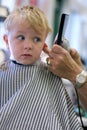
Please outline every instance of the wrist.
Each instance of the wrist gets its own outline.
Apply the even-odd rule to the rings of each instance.
[[[77,75],[78,75],[84,70],[80,68],[80,69],[75,70],[72,74],[70,81],[71,81],[74,86],[76,82],[76,80]]]
[[[79,89],[83,91],[84,89],[86,94],[87,92],[87,82],[86,82],[82,85],[80,85],[82,86],[78,88],[79,91]]]

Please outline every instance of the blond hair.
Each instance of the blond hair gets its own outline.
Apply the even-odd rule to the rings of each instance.
[[[9,15],[8,16],[5,21],[4,23],[6,31],[8,32],[11,28],[12,24],[13,25],[17,26],[16,25],[19,21],[19,25],[21,22],[28,21],[30,27],[31,27],[36,30],[36,31],[41,33],[42,32],[45,30],[46,31],[46,35],[50,32],[52,31],[50,27],[49,26],[48,21],[43,11],[38,8],[39,7],[31,6],[24,6],[15,10]]]

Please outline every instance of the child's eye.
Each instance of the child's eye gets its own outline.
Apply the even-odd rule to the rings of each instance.
[[[24,40],[26,38],[22,35],[21,35],[17,37],[19,40]]]
[[[36,43],[41,41],[41,38],[37,37],[34,37],[33,39],[34,43],[35,41]]]

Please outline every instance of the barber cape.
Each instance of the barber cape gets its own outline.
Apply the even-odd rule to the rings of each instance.
[[[23,65],[17,64],[11,61],[8,62],[3,64],[0,68],[0,130],[82,130],[82,128],[79,123],[77,118],[71,101],[64,86],[63,87],[62,81],[59,77],[49,72],[45,64],[41,62],[38,63],[40,64],[28,65]]]

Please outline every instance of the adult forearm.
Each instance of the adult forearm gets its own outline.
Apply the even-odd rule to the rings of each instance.
[[[87,112],[87,83],[85,83],[85,84],[78,89],[77,89],[80,100],[81,104]]]

